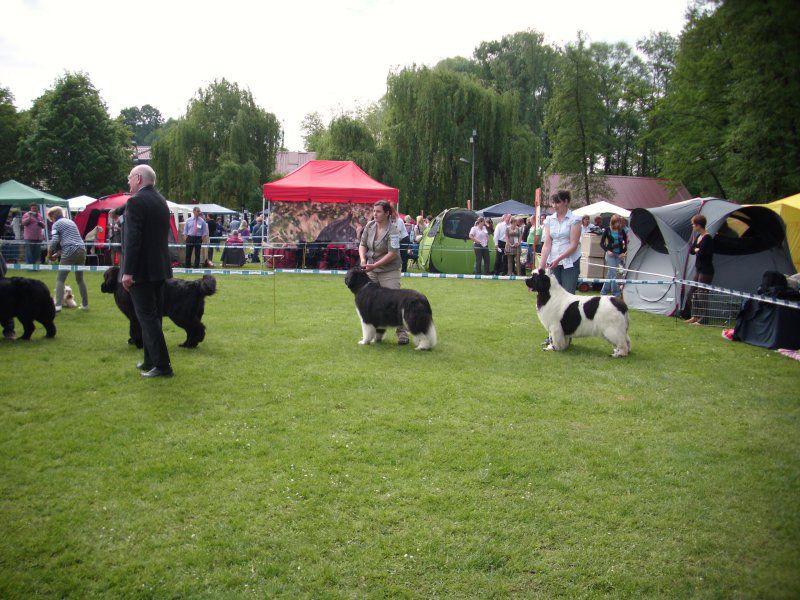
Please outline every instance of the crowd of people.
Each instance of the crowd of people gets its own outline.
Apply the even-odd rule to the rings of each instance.
[[[597,216],[591,224],[589,216],[578,218],[569,208],[571,197],[569,191],[560,191],[549,198],[550,215],[542,214],[537,225],[534,217],[503,215],[496,225],[490,217],[479,217],[469,233],[475,255],[474,275],[522,275],[539,266],[550,269],[564,288],[574,294],[580,272],[581,249],[580,244],[581,235],[591,234],[600,236],[600,244],[605,253],[605,263],[608,268],[607,278],[616,278],[619,268],[623,265],[627,249],[627,224],[625,219],[617,215],[612,216],[608,228],[603,228],[603,217]],[[600,293],[619,296],[621,292],[619,284],[606,282]],[[494,265],[490,265],[489,237],[493,235],[494,249]],[[539,261],[535,260],[540,253]]]

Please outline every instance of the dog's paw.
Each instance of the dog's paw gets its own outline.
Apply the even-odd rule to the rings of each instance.
[[[360,345],[369,345],[371,341],[362,339],[363,340],[359,340],[358,343]]]
[[[543,351],[556,351],[556,347],[551,344],[549,344],[542,348]]]

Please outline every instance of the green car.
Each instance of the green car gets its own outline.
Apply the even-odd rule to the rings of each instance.
[[[436,217],[425,231],[419,245],[419,252],[418,263],[425,271],[435,273],[472,274],[474,270],[475,258],[472,241],[468,237],[470,231],[478,217],[476,212],[462,208],[451,208],[443,211]],[[493,248],[493,241],[490,235],[489,249]]]

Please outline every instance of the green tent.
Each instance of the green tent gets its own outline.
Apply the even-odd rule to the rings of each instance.
[[[27,207],[33,204],[68,207],[68,201],[35,189],[20,183],[12,179],[0,184],[0,205],[7,205],[21,207]]]
[[[477,213],[471,210],[460,208],[452,208],[444,211],[437,216],[426,230],[420,242],[418,262],[422,268],[429,272],[453,273],[458,274],[471,274],[474,270],[475,257],[473,249],[473,243],[468,236],[478,217]],[[490,248],[494,247],[490,237]]]

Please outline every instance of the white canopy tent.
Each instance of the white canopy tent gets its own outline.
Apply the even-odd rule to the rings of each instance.
[[[586,215],[590,216],[606,214],[616,214],[626,218],[630,217],[630,211],[606,201],[601,201],[572,211],[574,214],[582,217]]]
[[[70,213],[76,213],[82,210],[89,204],[95,201],[97,199],[84,195],[68,199]]]

